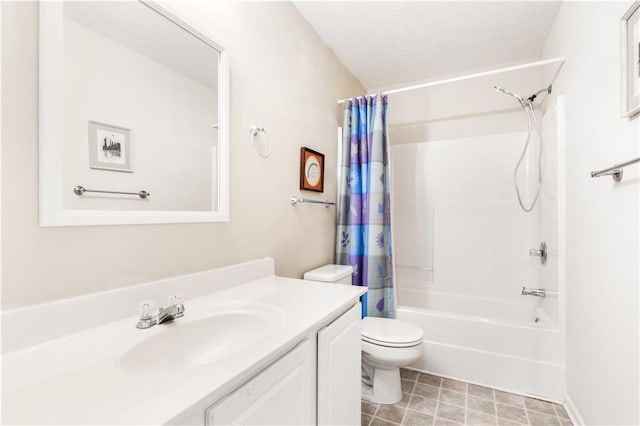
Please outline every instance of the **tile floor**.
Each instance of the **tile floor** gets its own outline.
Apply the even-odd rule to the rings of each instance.
[[[512,394],[489,388],[405,369],[401,369],[403,399],[395,405],[380,405],[362,401],[361,422],[362,426],[425,425],[529,425],[554,426],[573,425],[563,406],[544,401]]]

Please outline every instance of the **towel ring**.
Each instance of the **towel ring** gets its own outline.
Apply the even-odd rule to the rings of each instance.
[[[272,146],[270,136],[268,132],[266,131],[264,127],[260,126],[250,126],[251,142],[252,145],[260,157],[265,158],[271,157],[272,150]],[[268,138],[268,142],[269,149],[265,156],[256,148],[255,143],[255,137],[260,133],[265,133]]]

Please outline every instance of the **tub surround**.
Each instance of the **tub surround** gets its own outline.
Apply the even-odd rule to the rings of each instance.
[[[395,210],[408,216],[399,220],[405,226],[396,233],[399,242],[397,283],[399,305],[398,318],[424,329],[425,355],[409,366],[418,370],[477,383],[513,392],[560,401],[566,398],[566,377],[564,347],[564,278],[559,269],[564,261],[561,212],[564,204],[558,173],[558,158],[562,158],[565,142],[564,131],[564,96],[558,96],[546,102],[544,112],[537,108],[543,122],[545,179],[538,205],[531,214],[525,214],[515,202],[511,175],[527,132],[515,132],[394,146],[394,158],[411,166],[395,169],[394,181],[409,190],[395,194]],[[544,266],[530,254],[530,249],[536,249],[545,240],[549,248],[549,258]],[[447,171],[461,177],[453,182],[440,179],[440,166],[451,163],[454,157],[455,169]],[[521,286],[546,289],[548,297],[542,298],[521,295]],[[538,182],[535,175],[520,173],[521,178],[527,175],[532,192]],[[476,173],[479,163],[485,164],[482,173]],[[418,215],[411,207],[416,201],[419,206]],[[416,233],[430,238],[414,239]],[[425,177],[414,183],[416,174]],[[496,151],[506,156],[495,156]]]
[[[358,302],[358,298],[365,290],[360,287],[331,285],[274,276],[274,264],[271,258],[245,264],[123,289],[119,294],[105,293],[3,313],[3,331],[8,331],[9,352],[3,355],[3,423],[87,424],[99,419],[102,424],[157,424],[185,422],[195,418],[204,421],[202,411],[254,376]],[[149,372],[124,370],[121,359],[133,347],[171,327],[181,328],[201,318],[213,315],[234,303],[263,305],[276,314],[270,319],[268,331],[257,340],[230,356],[188,368],[167,368]],[[171,324],[156,326],[147,330],[135,329],[138,315],[125,314],[140,301],[134,298],[146,293],[148,299],[161,293],[164,298],[173,292],[182,292],[186,309],[185,316]],[[81,330],[73,326],[84,321],[86,313],[102,302],[102,309],[96,309],[93,316],[103,323]],[[44,330],[31,340],[18,341],[18,332],[12,329],[20,325],[21,320],[27,321],[20,331],[27,335],[39,322]],[[54,324],[60,324],[64,334],[54,333]],[[85,310],[75,311],[66,308],[84,306]],[[222,282],[210,279],[224,277],[229,279]],[[113,304],[113,310],[104,308]]]

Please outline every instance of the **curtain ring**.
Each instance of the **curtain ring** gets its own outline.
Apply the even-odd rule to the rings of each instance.
[[[260,157],[265,158],[271,157],[272,150],[272,146],[270,136],[268,132],[266,131],[264,127],[260,126],[254,126],[250,126],[251,141],[252,145]],[[268,152],[264,155],[256,148],[255,143],[255,137],[260,133],[264,133],[268,136],[269,147]]]

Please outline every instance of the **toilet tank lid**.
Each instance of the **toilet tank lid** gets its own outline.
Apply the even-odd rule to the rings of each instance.
[[[311,280],[325,282],[334,282],[353,274],[353,267],[350,265],[339,265],[329,264],[331,265],[326,265],[307,272],[303,275],[305,280]]]

